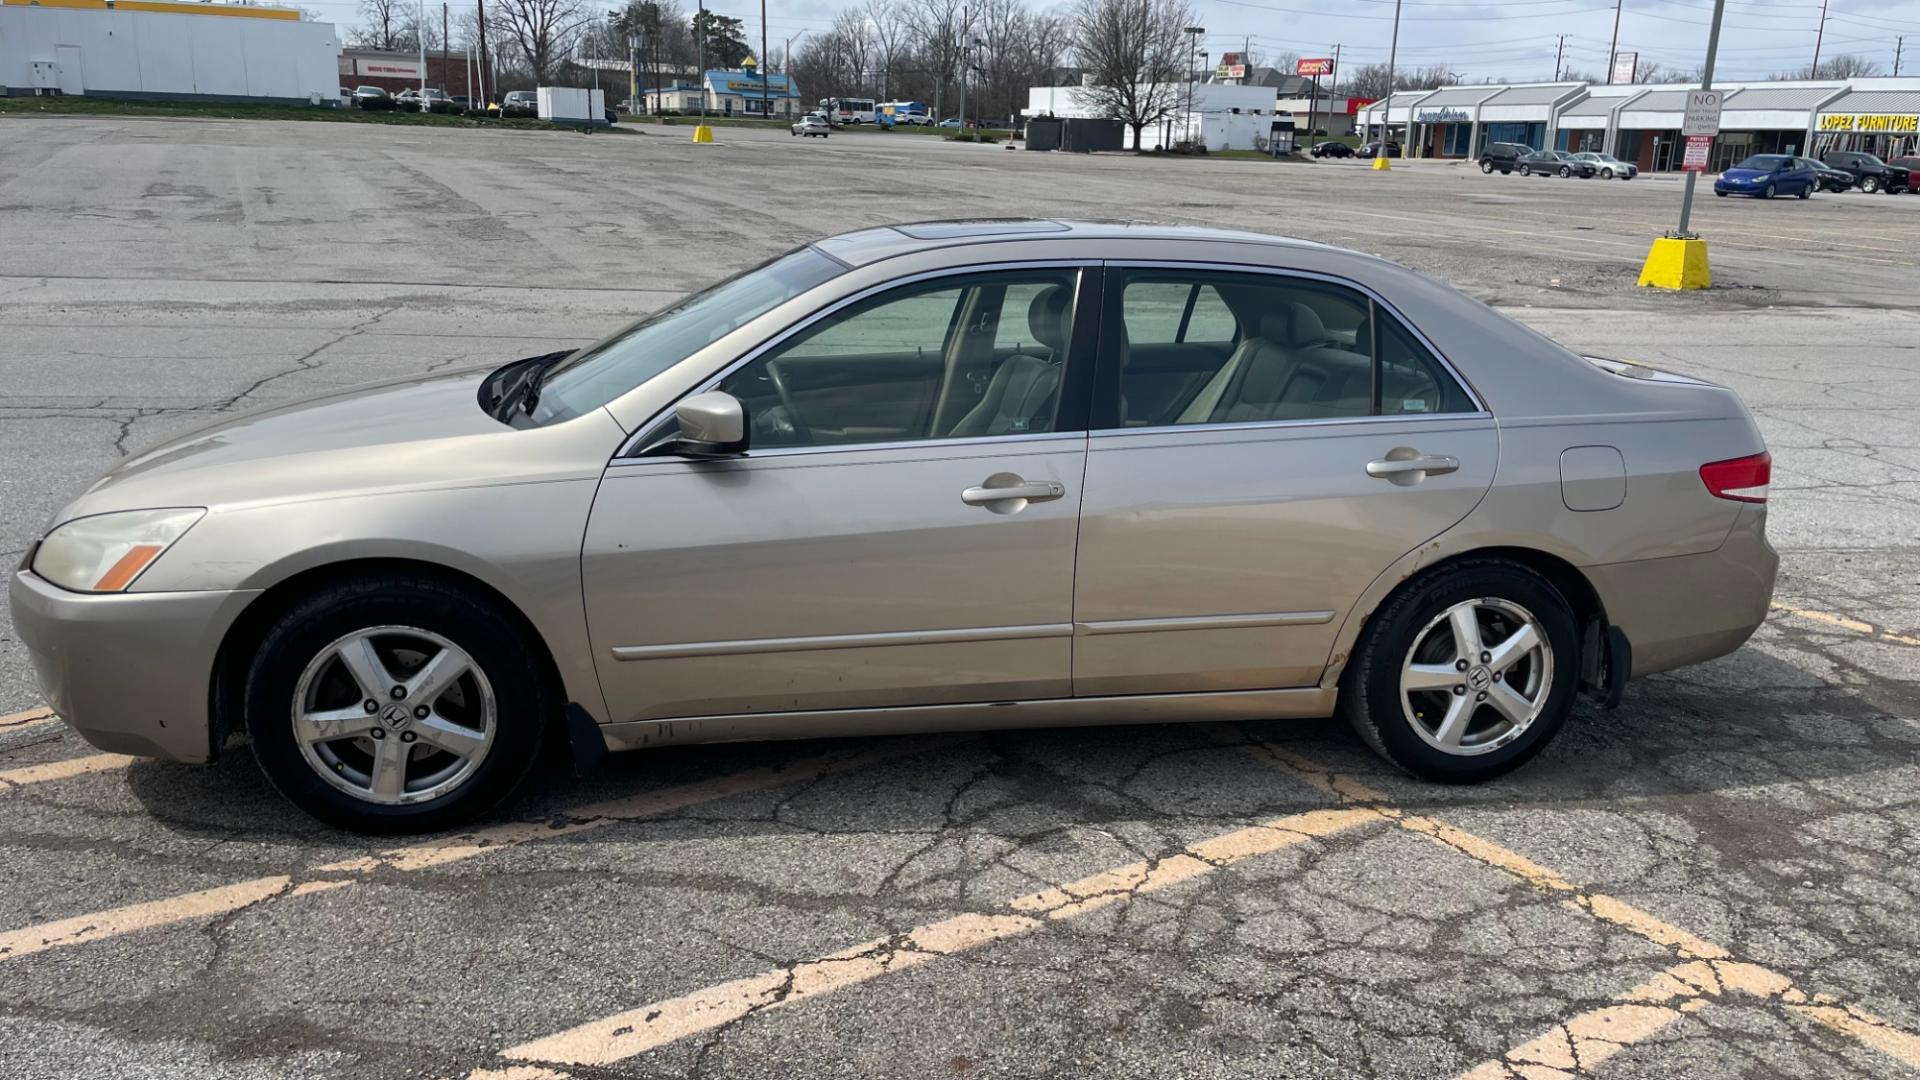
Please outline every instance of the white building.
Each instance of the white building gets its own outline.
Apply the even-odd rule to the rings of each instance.
[[[9,95],[89,94],[121,98],[304,103],[337,100],[340,45],[333,24],[303,21],[296,9],[141,0],[137,10],[118,9],[113,0],[60,0],[60,6],[42,6],[33,0],[0,0],[0,84]]]
[[[1272,87],[1215,83],[1192,83],[1171,87],[1173,110],[1160,122],[1146,126],[1140,133],[1140,149],[1153,150],[1188,141],[1200,141],[1210,150],[1263,149],[1276,115],[1276,94]],[[1048,115],[1065,118],[1097,118],[1105,115],[1080,87],[1034,87],[1029,89],[1029,102],[1021,116],[1029,118]],[[1127,131],[1127,147],[1132,148],[1132,130]]]

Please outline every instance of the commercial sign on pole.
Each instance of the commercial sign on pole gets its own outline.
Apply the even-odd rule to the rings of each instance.
[[[1688,92],[1681,132],[1684,136],[1710,138],[1719,134],[1724,92],[1717,90],[1693,90]]]
[[[1628,52],[1622,51],[1615,54],[1613,66],[1608,79],[1609,84],[1630,84],[1634,82],[1637,71],[1637,52]]]
[[[1683,172],[1703,173],[1708,171],[1712,136],[1702,135],[1687,135],[1685,144],[1681,168]]]
[[[1247,75],[1247,66],[1244,61],[1244,54],[1230,52],[1222,54],[1221,61],[1216,70],[1215,74],[1218,79],[1244,79]]]
[[[1299,59],[1296,64],[1296,75],[1300,77],[1325,77],[1332,74],[1334,66],[1332,58]]]

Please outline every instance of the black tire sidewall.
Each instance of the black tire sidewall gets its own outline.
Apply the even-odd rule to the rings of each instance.
[[[1501,561],[1460,563],[1411,582],[1375,615],[1363,630],[1341,686],[1341,709],[1362,737],[1387,760],[1415,776],[1442,783],[1477,783],[1518,768],[1541,750],[1564,725],[1572,709],[1579,676],[1578,639],[1573,615],[1563,596],[1540,576],[1517,564]],[[1516,603],[1536,617],[1553,651],[1554,680],[1545,709],[1518,739],[1490,753],[1472,756],[1452,756],[1429,745],[1412,730],[1400,702],[1400,666],[1415,637],[1433,618],[1457,602],[1493,597]]]
[[[328,825],[359,832],[388,834],[432,831],[456,826],[495,807],[520,785],[537,759],[555,708],[547,677],[518,625],[494,605],[440,582],[401,578],[351,582],[325,587],[292,606],[266,634],[245,681],[244,714],[256,759],[275,787],[300,808]],[[474,775],[453,791],[427,802],[392,807],[361,801],[327,783],[306,760],[295,738],[290,718],[295,687],[307,664],[331,643],[358,630],[381,625],[407,626],[432,631],[461,646],[485,674],[497,704],[495,741]]]

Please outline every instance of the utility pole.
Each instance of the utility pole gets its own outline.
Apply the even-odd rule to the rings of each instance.
[[[1403,0],[1395,0],[1395,4],[1386,87],[1382,112],[1382,134],[1377,143],[1376,157],[1372,168],[1379,170],[1390,169],[1386,146],[1391,138],[1391,103],[1395,93],[1397,54],[1397,43]]]
[[[1187,82],[1185,129],[1188,143],[1192,138],[1191,128],[1192,126],[1195,88],[1194,59],[1199,53],[1198,39],[1206,32],[1203,26],[1187,26],[1184,31],[1189,37],[1189,51],[1185,63]]]
[[[700,126],[705,127],[707,108],[707,93],[704,42],[704,36],[706,29],[706,11],[703,0],[699,0],[696,18],[696,40],[698,73],[700,96]]]
[[[480,94],[483,112],[489,100],[490,67],[488,57],[484,0],[476,0],[479,59],[481,71]]]
[[[421,100],[419,104],[419,111],[424,112],[429,111],[426,96],[427,82],[425,40],[426,30],[424,0],[417,0],[416,9],[416,35],[420,68],[420,80]]]
[[[1904,41],[1904,35],[1898,35],[1896,41],[1896,52],[1894,60],[1892,74],[1897,77],[1900,74]]]
[[[448,29],[449,25],[448,4],[443,0],[442,69],[442,88],[444,92],[448,80],[448,49],[450,44]]]
[[[1822,0],[1822,13],[1816,35],[1816,43],[1809,78],[1816,79],[1820,77],[1819,64],[1824,32],[1824,25],[1828,18],[1828,0]]]
[[[1618,42],[1623,0],[1616,0],[1616,12],[1609,54],[1608,68],[1606,74],[1606,81],[1610,86],[1613,82],[1613,74],[1618,52]]]
[[[1553,81],[1557,82],[1560,81],[1563,63],[1566,35],[1562,34],[1558,36],[1558,44],[1556,54],[1556,67]],[[1612,76],[1609,71],[1609,78]]]
[[[760,52],[759,72],[762,80],[763,100],[762,119],[771,119],[770,104],[770,75],[768,71],[767,27],[766,0],[761,0],[762,38],[762,46]]]

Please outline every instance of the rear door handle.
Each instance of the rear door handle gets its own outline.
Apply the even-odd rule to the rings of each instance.
[[[1442,475],[1457,472],[1461,465],[1456,457],[1437,455],[1417,455],[1402,458],[1390,457],[1367,462],[1366,471],[1369,476],[1400,482],[1416,481],[1426,475]]]
[[[989,478],[988,484],[966,488],[961,494],[961,501],[968,505],[993,507],[997,504],[1004,504],[1019,500],[1026,502],[1042,502],[1063,498],[1066,492],[1063,484],[1049,481],[1026,481],[1016,478],[1010,483],[995,483],[1000,477]]]

